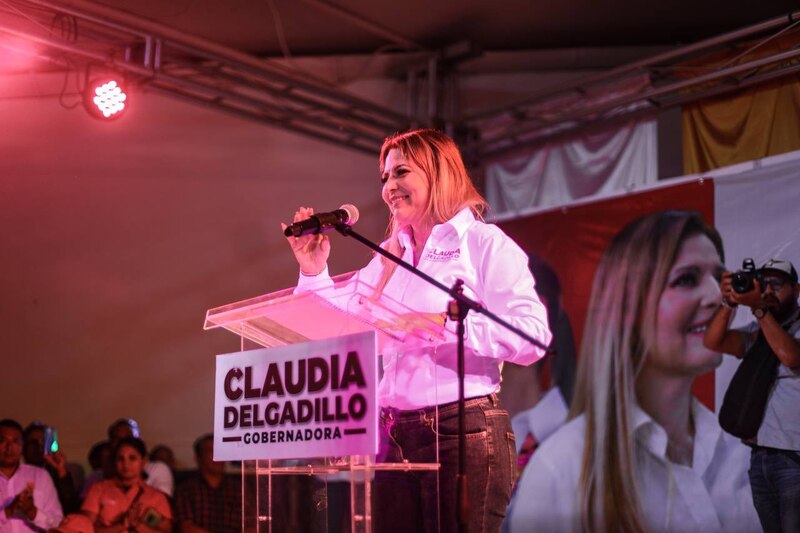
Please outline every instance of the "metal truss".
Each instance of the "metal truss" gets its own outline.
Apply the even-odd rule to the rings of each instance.
[[[87,0],[0,0],[0,34],[35,46],[39,55],[60,64],[115,69],[140,86],[229,113],[375,155],[386,135],[418,123],[415,106],[410,104],[407,115],[332,87],[329,83],[291,70],[277,64]],[[743,48],[750,53],[775,37],[799,40],[800,10],[765,22],[547,90],[537,92],[518,102],[447,122],[447,131],[458,132],[464,155],[476,165],[521,149],[528,149],[562,136],[572,136],[602,125],[655,114],[659,111],[795,74],[800,70],[800,42],[776,51],[741,54],[735,59],[710,68],[702,59],[715,52]],[[449,64],[447,53],[422,51],[430,56],[426,68],[408,71],[409,102],[428,101],[428,124],[442,124],[437,103],[445,84],[436,70]],[[403,43],[403,39],[390,33],[384,38]],[[457,69],[448,68],[449,76],[458,76]],[[321,0],[306,0],[315,4],[329,5]]]
[[[797,73],[800,66],[800,10],[784,16],[684,47],[531,95],[522,101],[466,117],[461,126],[474,132],[473,140],[464,145],[465,152],[476,160],[483,162],[560,137],[574,135],[593,127],[655,114],[661,110],[702,100]],[[781,49],[760,53],[761,47],[777,37],[790,44]],[[742,49],[736,57],[709,67],[711,53],[725,58]]]
[[[61,63],[116,70],[141,86],[230,113],[263,122],[270,125],[372,154],[376,153],[387,134],[407,127],[407,120],[402,114],[332,87],[327,83],[242,52],[201,39],[135,16],[83,0],[0,0],[0,33],[35,46],[39,56]]]

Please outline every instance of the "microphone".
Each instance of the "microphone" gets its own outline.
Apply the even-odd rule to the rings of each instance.
[[[327,232],[333,229],[339,224],[353,225],[359,220],[359,213],[357,208],[351,204],[344,204],[338,209],[330,212],[315,214],[305,220],[288,225],[284,231],[285,237],[298,237],[309,234],[317,234]]]

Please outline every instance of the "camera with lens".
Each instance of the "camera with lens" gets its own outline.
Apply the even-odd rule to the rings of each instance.
[[[754,280],[758,280],[760,285],[763,287],[763,274],[760,270],[756,269],[754,261],[751,257],[743,260],[742,269],[734,273],[731,277],[732,287],[735,292],[739,294],[749,292],[755,287]]]

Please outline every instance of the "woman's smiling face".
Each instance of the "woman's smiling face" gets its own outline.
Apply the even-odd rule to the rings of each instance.
[[[383,184],[382,197],[395,219],[402,225],[417,225],[427,218],[427,207],[430,195],[430,186],[429,181],[422,170],[418,167],[398,149],[391,149],[386,156],[383,173],[381,179]]]
[[[717,251],[711,240],[705,235],[698,234],[687,238],[683,243],[668,275],[665,287],[659,299],[657,313],[654,350],[648,357],[646,364],[669,374],[695,376],[707,372],[720,364],[722,355],[703,346],[703,337],[708,324],[720,301],[719,279],[724,269]]]

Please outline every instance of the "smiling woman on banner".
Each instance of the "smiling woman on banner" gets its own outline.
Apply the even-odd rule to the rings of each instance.
[[[720,302],[718,280],[723,271],[723,249],[719,234],[695,214],[681,211],[667,211],[646,216],[627,225],[612,241],[601,260],[595,276],[582,345],[571,420],[540,445],[522,475],[509,515],[510,532],[614,532],[749,532],[760,531],[747,478],[748,448],[721,429],[715,415],[691,396],[694,379],[720,365],[723,354],[703,347],[703,334]]]
[[[388,238],[381,246],[445,285],[452,286],[457,279],[464,280],[464,293],[507,321],[547,345],[551,339],[545,308],[535,292],[525,253],[497,227],[482,221],[487,205],[470,180],[456,144],[439,131],[423,129],[394,135],[386,139],[379,156],[381,195],[390,212]],[[458,382],[456,370],[456,342],[407,345],[402,353],[383,353],[384,374],[378,389],[381,412],[381,440],[378,462],[436,463],[437,439],[440,467],[439,474],[376,472],[376,523],[378,531],[453,531],[457,529],[456,497]],[[525,365],[537,361],[544,353],[482,315],[473,313],[466,318],[465,365],[466,439],[470,531],[499,531],[514,479],[515,449],[508,417],[497,398],[503,360]],[[378,255],[359,274],[360,280],[455,332],[456,324],[446,320],[445,311],[449,296]],[[325,234],[287,238],[300,266],[299,290],[329,278],[327,263],[331,244]],[[294,215],[295,222],[309,218],[314,210],[301,206]]]

